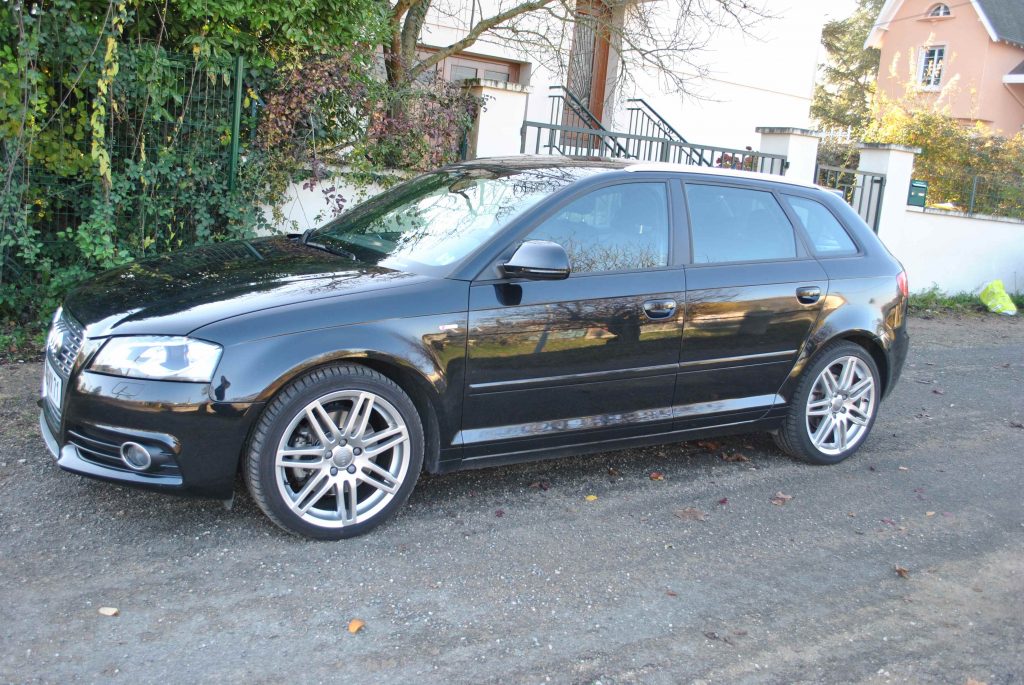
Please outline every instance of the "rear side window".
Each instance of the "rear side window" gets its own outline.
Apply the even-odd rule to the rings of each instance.
[[[772,193],[752,189],[700,184],[685,184],[690,221],[694,263],[706,263],[790,259],[797,256],[794,230],[785,213]]]
[[[846,255],[857,253],[857,248],[844,228],[832,213],[823,205],[816,201],[801,197],[786,195],[786,200],[803,225],[812,243],[814,252],[820,256]]]
[[[669,223],[667,190],[664,183],[643,182],[620,184],[596,190],[573,201],[533,230],[527,239],[554,241],[566,249],[574,273],[649,269],[668,265],[669,248]]]

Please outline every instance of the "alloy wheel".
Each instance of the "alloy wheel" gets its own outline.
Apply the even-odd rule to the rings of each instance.
[[[408,427],[397,409],[383,397],[369,391],[348,390],[329,393],[311,402],[295,415],[283,433],[276,452],[275,470],[278,489],[286,505],[303,520],[319,527],[336,528],[358,524],[373,518],[393,500],[408,475],[411,449]]]
[[[856,356],[842,356],[824,368],[816,379],[807,400],[805,412],[805,422],[807,433],[815,448],[824,454],[834,456],[851,449],[864,439],[870,426],[876,402],[876,386],[874,376],[865,362]]]

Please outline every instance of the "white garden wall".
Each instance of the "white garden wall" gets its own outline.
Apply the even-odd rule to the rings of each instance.
[[[987,283],[999,278],[1010,292],[1024,291],[1024,222],[986,217],[968,217],[957,213],[907,207],[900,216],[882,218],[895,220],[899,223],[883,226],[882,237],[888,248],[903,264],[907,271],[911,291],[916,292],[935,286],[946,293],[977,292]]]

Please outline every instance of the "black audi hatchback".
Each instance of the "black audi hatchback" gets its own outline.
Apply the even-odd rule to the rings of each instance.
[[[739,432],[772,431],[781,449],[814,464],[839,463],[865,443],[883,399],[896,383],[907,351],[907,280],[901,267],[851,208],[831,192],[774,176],[627,162],[525,157],[461,163],[408,181],[308,233],[220,244],[134,263],[98,276],[74,290],[54,317],[44,368],[41,431],[61,469],[161,491],[230,499],[240,470],[256,502],[275,523],[296,534],[332,539],[358,535],[381,523],[405,503],[423,469],[431,473]]]

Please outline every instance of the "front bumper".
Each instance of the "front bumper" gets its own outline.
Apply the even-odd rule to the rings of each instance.
[[[262,408],[262,403],[242,404],[211,401],[207,384],[139,380],[108,376],[82,370],[71,374],[59,414],[46,402],[42,402],[40,428],[45,443],[61,469],[90,477],[163,492],[226,499],[232,495],[239,462],[249,431]],[[153,466],[145,471],[134,471],[120,460],[119,446],[126,441],[141,443],[155,456]]]

